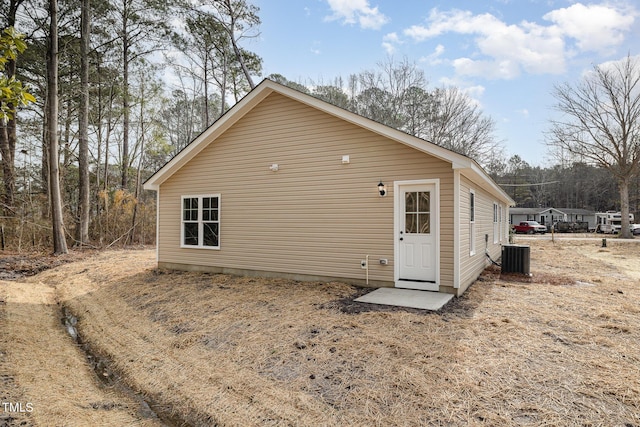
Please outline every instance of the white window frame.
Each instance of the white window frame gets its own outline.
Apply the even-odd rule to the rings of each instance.
[[[476,230],[475,220],[476,210],[476,202],[475,191],[472,189],[470,189],[469,200],[470,204],[469,205],[469,236],[470,252],[470,256],[476,255],[476,248],[475,250],[476,242],[475,236]]]
[[[499,211],[498,204],[497,202],[493,202],[493,243],[496,244],[499,242]]]
[[[503,206],[501,203],[499,206],[499,238],[500,242],[502,242],[504,238],[504,213]]]
[[[180,248],[195,249],[209,249],[220,250],[221,235],[220,231],[221,227],[221,194],[202,194],[200,195],[185,195],[181,196],[180,209]],[[218,215],[217,220],[203,221],[203,198],[217,198],[218,204]],[[218,223],[218,237],[217,246],[209,246],[203,244],[204,232],[204,223]],[[184,240],[185,236],[184,230],[186,222],[193,222],[198,224],[198,245],[187,245]],[[198,199],[198,212],[196,221],[185,221],[184,214],[184,199]]]

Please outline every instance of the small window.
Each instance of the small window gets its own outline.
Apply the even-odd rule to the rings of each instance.
[[[470,222],[475,222],[475,194],[473,190],[471,190],[470,195]]]
[[[431,234],[431,228],[430,215],[431,201],[430,192],[405,192],[405,234]]]
[[[208,248],[219,249],[220,245],[219,237],[220,235],[219,231],[220,225],[219,219],[220,205],[220,195],[208,195],[204,196],[182,196],[182,216],[181,247]]]
[[[494,202],[493,205],[493,242],[494,244],[498,243],[499,239],[499,209],[498,204]]]
[[[469,210],[470,208],[469,231],[470,255],[475,255],[476,251],[475,250],[475,194],[474,190],[470,190],[470,203]]]
[[[499,228],[499,232],[500,236],[499,237],[500,241],[503,241],[504,237],[504,216],[503,205],[499,205],[499,223],[500,221]]]

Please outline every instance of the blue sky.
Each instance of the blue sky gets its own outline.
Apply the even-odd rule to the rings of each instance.
[[[565,0],[454,0],[450,1],[404,0],[252,0],[260,9],[260,37],[245,46],[263,57],[264,76],[274,73],[281,74],[290,80],[303,82],[332,83],[334,78],[372,69],[391,56],[399,61],[405,58],[423,69],[432,86],[454,85],[468,92],[497,123],[497,138],[504,141],[507,157],[517,154],[531,165],[546,166],[553,162],[544,143],[544,133],[554,113],[551,93],[554,84],[577,81],[583,73],[598,64],[640,54],[640,7],[635,0],[580,2]]]

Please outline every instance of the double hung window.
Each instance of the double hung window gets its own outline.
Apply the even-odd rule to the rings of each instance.
[[[181,247],[207,248],[220,249],[220,195],[204,195],[202,196],[182,196],[181,243]]]

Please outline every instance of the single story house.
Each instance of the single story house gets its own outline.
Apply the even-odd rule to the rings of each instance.
[[[307,280],[335,280],[358,285],[398,287],[444,292],[459,295],[476,279],[489,262],[487,254],[495,260],[501,256],[501,244],[508,242],[508,208],[515,202],[471,159],[266,79],[145,182],[144,188],[157,191],[157,261],[160,268],[191,270]]]
[[[531,220],[535,220],[541,224],[550,226],[559,221],[566,222],[584,222],[588,223],[589,229],[595,229],[596,223],[596,212],[584,209],[562,208],[522,208],[512,207],[509,214],[510,224],[517,224],[522,221]]]

